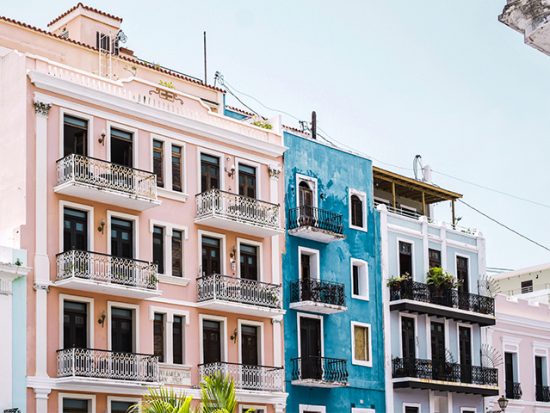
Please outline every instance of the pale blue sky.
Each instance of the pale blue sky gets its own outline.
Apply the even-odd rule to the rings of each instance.
[[[202,73],[202,31],[208,31],[210,79],[218,69],[233,86],[258,98],[268,106],[284,109],[299,118],[308,119],[312,109],[317,110],[320,126],[334,138],[380,160],[410,168],[414,155],[420,154],[434,169],[550,205],[549,140],[544,119],[548,119],[550,88],[550,58],[523,44],[522,37],[496,20],[506,1],[465,0],[452,2],[437,0],[355,0],[337,2],[324,0],[278,1],[239,0],[223,1],[206,0],[196,1],[94,0],[86,3],[124,18],[123,29],[128,37],[127,46],[143,58],[200,77]],[[543,244],[550,245],[550,209],[515,200],[434,174],[435,183],[463,193],[466,201]],[[517,268],[550,261],[549,253],[523,240],[459,205],[458,212],[462,224],[482,229],[487,238],[487,262],[489,266]],[[24,0],[17,2],[3,2],[0,13],[45,28],[48,21],[77,2],[65,0],[51,2]],[[450,210],[439,208],[439,218],[450,219]],[[261,106],[248,99],[252,107],[269,115]]]

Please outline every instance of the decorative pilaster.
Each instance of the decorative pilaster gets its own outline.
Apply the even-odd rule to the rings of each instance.
[[[51,108],[51,104],[38,101],[34,101],[33,104],[36,113],[43,116],[47,117]]]

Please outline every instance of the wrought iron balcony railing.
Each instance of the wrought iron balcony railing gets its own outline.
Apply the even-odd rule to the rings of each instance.
[[[339,383],[343,384],[347,383],[348,377],[347,363],[345,359],[341,359],[313,356],[307,356],[305,357],[295,358],[291,359],[292,365],[292,380],[311,380],[318,381]]]
[[[69,182],[75,182],[104,189],[121,192],[140,198],[155,201],[157,200],[157,194],[156,175],[150,172],[116,164],[87,156],[72,154],[57,161],[57,186]]]
[[[104,350],[80,348],[71,348],[69,349],[62,349],[57,351],[57,373],[58,377],[82,377],[147,382],[159,382],[159,361],[157,356],[134,353],[120,353]]]
[[[290,291],[290,302],[293,303],[308,301],[312,301],[318,303],[339,306],[345,306],[344,284],[312,279],[308,279],[291,282]]]
[[[461,292],[455,289],[437,289],[427,284],[414,281],[405,281],[396,286],[390,287],[390,301],[403,300],[405,299],[440,305],[447,307],[460,309],[486,315],[494,315],[494,298],[471,293]]]
[[[281,367],[277,367],[237,364],[238,363],[217,362],[215,363],[202,364],[198,366],[201,380],[206,376],[219,372],[229,376],[234,380],[235,388],[239,389],[265,391],[283,391],[284,375],[284,369]]]
[[[550,402],[550,386],[536,385],[535,390],[536,397],[536,401],[543,402]]]
[[[277,309],[281,309],[281,286],[247,279],[215,274],[201,277],[197,279],[197,285],[198,301],[201,302],[211,300],[220,300],[271,308]]]
[[[213,189],[196,195],[196,206],[197,208],[196,219],[202,219],[214,216],[223,218],[242,223],[250,224],[267,228],[274,230],[281,230],[279,205],[249,197],[216,189]]]
[[[309,206],[300,206],[300,207],[289,209],[288,214],[289,230],[296,229],[302,227],[311,227],[327,231],[338,234],[343,234],[342,215],[331,211]]]
[[[465,365],[443,361],[439,361],[411,358],[394,358],[392,363],[393,373],[393,378],[400,378],[409,377],[421,379],[436,380],[451,382],[481,385],[498,386],[498,373],[497,369],[477,366]]]
[[[70,250],[56,255],[57,265],[57,281],[75,278],[89,280],[105,283],[152,290],[157,290],[157,265],[149,262],[133,259],[122,258],[100,253],[76,250]]]
[[[521,387],[520,383],[508,381],[506,381],[505,384],[505,392],[506,398],[511,399],[521,399],[523,393]]]

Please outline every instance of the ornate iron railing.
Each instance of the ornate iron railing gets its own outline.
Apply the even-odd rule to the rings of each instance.
[[[401,378],[408,377],[462,383],[481,385],[498,386],[498,373],[497,369],[477,366],[465,365],[443,361],[409,358],[394,358],[392,362],[393,374],[393,378]]]
[[[348,377],[347,362],[345,359],[341,359],[313,356],[307,356],[305,357],[295,358],[291,359],[292,367],[292,380],[311,380],[327,382],[331,382],[343,384],[347,383]]]
[[[536,385],[535,390],[536,397],[536,401],[543,402],[550,402],[550,386]]]
[[[57,373],[58,377],[82,377],[111,379],[132,381],[155,382],[159,382],[159,361],[157,356],[133,353],[120,353],[104,350],[79,348],[57,350]]]
[[[508,381],[506,381],[505,384],[505,392],[506,398],[511,399],[521,399],[522,395],[522,391],[520,383]]]
[[[288,214],[289,230],[297,229],[301,227],[311,227],[339,234],[343,234],[342,215],[331,211],[309,206],[300,206],[300,207],[289,209]]]
[[[414,281],[405,281],[396,286],[390,287],[390,301],[406,299],[440,305],[474,312],[482,314],[494,315],[494,298],[470,293],[462,292],[455,289],[438,289],[426,284]]]
[[[57,267],[57,280],[59,281],[71,278],[76,278],[151,290],[157,290],[157,265],[149,262],[133,259],[122,258],[100,253],[76,250],[70,250],[56,255]]]
[[[281,308],[281,286],[247,279],[214,274],[215,275],[204,276],[197,279],[197,287],[198,301],[201,302],[215,299],[272,308]]]
[[[290,287],[290,302],[293,303],[307,301],[339,306],[345,306],[346,302],[345,303],[344,285],[340,283],[311,279],[304,280],[292,281]]]
[[[57,186],[69,182],[76,182],[97,187],[103,189],[107,189],[126,193],[138,198],[142,198],[153,201],[157,200],[157,194],[156,175],[150,172],[116,164],[93,158],[81,155],[71,154],[57,161]]]
[[[234,380],[235,388],[239,389],[269,391],[283,391],[284,371],[283,367],[277,367],[237,364],[238,363],[217,362],[215,363],[202,364],[198,366],[201,380],[206,376],[219,372],[229,376]]]
[[[234,221],[277,230],[281,229],[279,205],[263,201],[253,198],[224,191],[217,189],[213,189],[196,195],[196,206],[197,210],[196,217],[198,219],[206,218],[212,216],[219,216]]]

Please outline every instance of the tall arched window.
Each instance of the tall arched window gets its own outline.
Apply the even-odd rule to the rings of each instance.
[[[308,183],[304,181],[302,181],[299,185],[299,206],[306,207],[312,207],[313,205],[313,191],[310,187]]]
[[[360,197],[355,194],[351,196],[351,225],[357,227],[363,227],[363,202]]]

